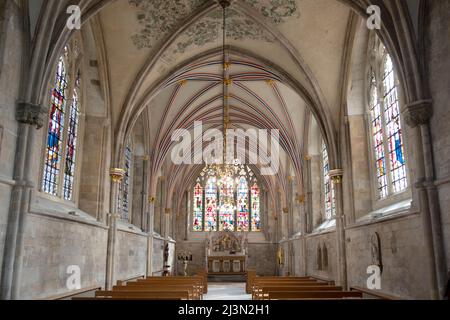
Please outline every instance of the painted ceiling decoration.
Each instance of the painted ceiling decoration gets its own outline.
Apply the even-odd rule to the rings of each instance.
[[[129,0],[129,4],[137,9],[136,18],[141,27],[140,31],[132,36],[133,43],[139,49],[152,48],[155,43],[166,35],[173,31],[179,21],[185,18],[196,9],[205,3],[213,0],[176,0],[172,1],[160,0],[149,1],[145,0]],[[222,11],[219,9],[211,13],[189,28],[177,43],[171,49],[173,54],[184,52],[193,45],[199,47],[217,41],[221,35],[222,17]],[[277,25],[284,23],[289,19],[300,18],[296,0],[240,0],[261,13],[261,15]],[[229,24],[227,34],[230,39],[243,41],[247,39],[265,41],[270,43],[275,41],[275,38],[251,19],[231,9],[228,13]]]

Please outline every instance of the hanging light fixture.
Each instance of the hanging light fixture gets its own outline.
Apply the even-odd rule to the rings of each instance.
[[[219,189],[223,191],[221,200],[225,206],[229,206],[234,207],[234,192],[229,192],[222,188],[234,188],[235,181],[234,180],[237,162],[236,160],[231,163],[227,163],[227,149],[228,145],[227,136],[227,131],[230,126],[229,103],[228,95],[229,87],[232,83],[232,81],[229,76],[229,70],[230,64],[227,57],[226,50],[226,35],[227,37],[226,19],[227,9],[232,3],[228,0],[218,0],[223,10],[223,46],[222,48],[223,78],[223,151],[222,160],[215,164],[207,165],[212,169],[207,171],[213,172],[217,178],[216,183]]]

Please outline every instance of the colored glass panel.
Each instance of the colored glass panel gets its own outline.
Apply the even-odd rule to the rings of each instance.
[[[194,214],[193,219],[193,231],[194,231],[198,232],[203,231],[203,189],[199,182],[197,184],[194,189],[194,205],[193,210]]]
[[[234,231],[235,227],[235,207],[234,194],[233,179],[230,177],[222,181],[222,186],[220,192],[220,196],[219,225],[219,231]]]
[[[240,177],[237,190],[237,231],[249,231],[249,210],[248,206],[249,196],[249,190],[247,181],[245,177]]]
[[[257,184],[255,184],[251,189],[251,230],[254,231],[261,231],[261,225],[260,204],[260,190]]]
[[[57,67],[54,87],[51,94],[51,105],[50,109],[48,131],[46,152],[45,153],[45,160],[43,173],[42,188],[44,192],[53,195],[57,195],[61,168],[61,161],[63,154],[64,127],[65,119],[65,110],[67,101],[66,96],[66,91],[68,86],[67,79],[67,72],[64,57],[60,57]]]
[[[218,208],[217,199],[217,193],[216,178],[210,178],[207,183],[205,190],[205,231],[217,231],[217,206]]]

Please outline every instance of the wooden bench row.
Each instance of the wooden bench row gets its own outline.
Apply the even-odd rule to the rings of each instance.
[[[334,282],[324,281],[319,280],[309,277],[261,277],[253,276],[250,283],[252,298],[255,300],[313,300],[332,299],[362,299],[363,295],[362,292],[356,291],[343,291],[342,287],[334,285]]]
[[[119,282],[117,286],[114,286],[112,291],[99,290],[95,292],[95,298],[88,298],[84,297],[76,298],[72,300],[202,300],[206,285],[204,276],[195,276],[193,277],[150,277],[131,282],[124,283]]]

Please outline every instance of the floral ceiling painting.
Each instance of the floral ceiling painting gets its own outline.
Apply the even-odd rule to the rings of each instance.
[[[129,4],[136,8],[136,17],[140,28],[139,32],[132,36],[133,43],[139,49],[150,48],[165,36],[173,32],[180,22],[205,3],[213,0],[129,0]],[[221,37],[222,19],[222,10],[217,10],[202,18],[185,32],[171,49],[173,54],[185,52],[191,46],[201,46],[216,41]],[[260,40],[268,42],[274,42],[275,38],[252,19],[230,8],[228,12],[228,20],[227,35],[230,39],[239,40]],[[264,17],[276,25],[284,23],[289,19],[295,19],[300,17],[298,9],[297,0],[236,0],[242,1],[259,12]]]

